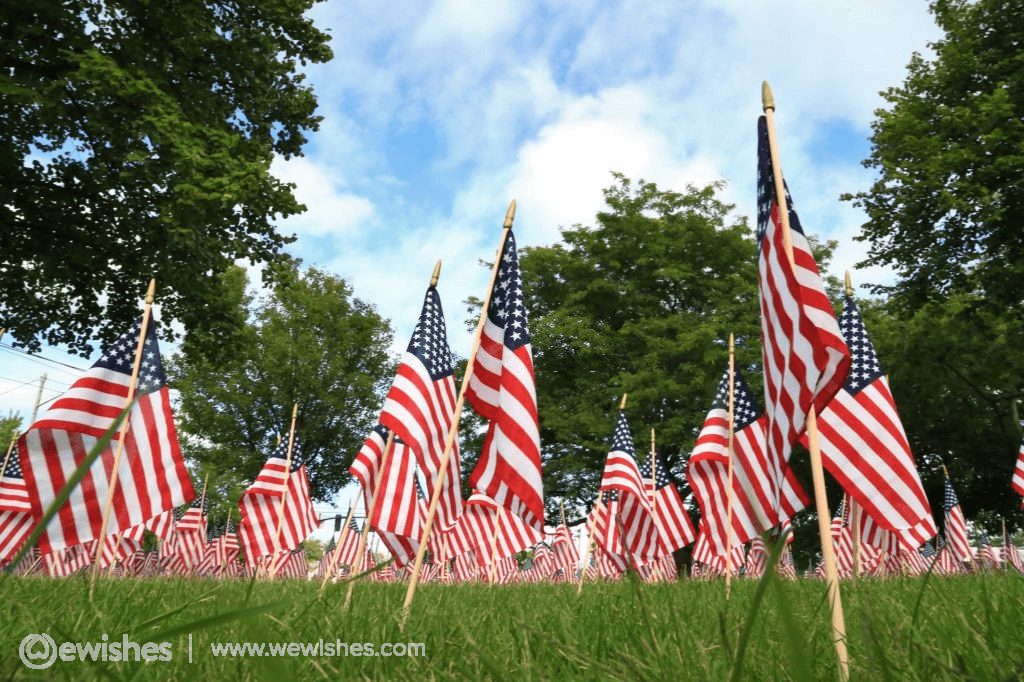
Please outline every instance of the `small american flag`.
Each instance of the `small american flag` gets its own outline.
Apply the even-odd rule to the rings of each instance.
[[[766,448],[766,417],[740,371],[734,372],[733,399],[734,405],[732,546],[741,545],[778,524],[780,519],[792,516],[805,507],[809,499],[790,467],[770,458]],[[708,539],[717,554],[724,555],[728,539],[726,535],[728,472],[728,423],[729,371],[727,367],[719,383],[713,405],[706,418],[688,463],[688,479],[708,527]]]
[[[196,498],[177,523],[175,527],[176,550],[180,555],[186,569],[193,569],[201,562],[206,551],[207,533],[208,529],[207,524],[208,501],[202,498]]]
[[[294,440],[290,471],[287,467],[288,438],[283,438],[271,455],[255,480],[244,492],[240,501],[241,519],[239,537],[248,562],[255,564],[259,558],[273,554],[275,546],[289,550],[299,545],[319,524],[309,493],[308,480],[297,434]],[[284,495],[283,520],[279,521],[282,495]],[[281,531],[275,545],[275,532]]]
[[[696,531],[677,488],[669,477],[665,466],[658,455],[654,455],[654,474],[652,475],[651,459],[645,458],[639,463],[640,477],[645,480],[654,479],[654,496],[652,507],[658,534],[667,552],[678,550],[693,542],[696,537]]]
[[[554,553],[556,567],[561,569],[566,577],[573,574],[580,559],[576,543],[568,527],[564,524],[557,526],[552,546]]]
[[[20,458],[34,518],[41,518],[69,477],[123,410],[129,390],[135,352],[141,329],[141,319],[109,347],[96,362],[19,440]],[[138,400],[130,415],[111,513],[106,530],[108,534],[121,533],[195,497],[179,447],[156,332],[155,319],[148,326],[137,385]],[[94,539],[99,535],[118,435],[100,455],[41,536],[39,544],[44,553]]]
[[[1011,481],[1011,487],[1016,493],[1024,498],[1024,442],[1022,442]],[[1022,499],[1021,505],[1024,509],[1024,499]]]
[[[854,299],[847,295],[839,322],[844,339],[851,350],[852,364],[845,385],[818,418],[823,463],[870,518],[887,531],[900,532],[909,545],[917,546],[938,532],[887,381]]]
[[[16,553],[34,525],[29,496],[21,470],[17,449],[15,448],[8,458],[6,467],[0,476],[0,563],[7,562]]]
[[[945,481],[944,507],[945,513],[945,535],[949,548],[959,561],[970,561],[972,556],[965,519],[954,489],[948,476]]]
[[[454,556],[472,551],[481,566],[486,566],[499,559],[512,555],[537,543],[544,537],[532,526],[527,524],[523,518],[513,514],[500,512],[498,503],[480,492],[476,492],[470,497],[465,506],[465,512],[455,527],[445,534],[448,540],[449,551]],[[493,545],[495,556],[491,555]]]
[[[805,429],[807,416],[812,408],[820,413],[842,387],[849,369],[850,355],[835,318],[832,305],[825,292],[816,263],[787,189],[776,187],[769,147],[767,120],[763,115],[758,120],[758,199],[759,281],[767,424],[767,455],[775,471],[781,472],[788,464],[792,447]],[[779,188],[786,194],[793,264],[784,249],[785,230],[776,193]],[[775,490],[781,490],[781,480],[775,480]]]
[[[619,515],[612,521],[620,525],[626,550],[646,560],[660,557],[668,552],[655,523],[645,483],[635,456],[635,448],[624,411],[620,409],[610,448],[606,461],[601,482],[601,491],[619,491]]]
[[[431,285],[427,290],[420,316],[380,415],[380,423],[395,432],[409,448],[424,475],[427,489],[432,491],[438,478],[445,442],[453,421],[456,396],[453,362],[446,334],[446,325],[439,295],[435,287]],[[462,512],[459,452],[455,441],[443,480],[437,510],[437,520],[442,530],[452,527]]]
[[[471,486],[521,517],[539,533],[543,534],[544,510],[537,404],[530,335],[515,238],[509,229],[500,258],[498,273],[493,288],[466,398],[477,413],[490,422],[480,458],[470,478]]]

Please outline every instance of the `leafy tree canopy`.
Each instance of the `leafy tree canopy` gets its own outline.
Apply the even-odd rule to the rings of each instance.
[[[271,220],[303,211],[288,186],[268,173],[272,158],[299,155],[308,131],[317,129],[316,98],[298,70],[301,65],[330,60],[329,37],[304,16],[315,0],[141,2],[137,0],[41,0],[4,3],[0,15],[5,29],[0,39],[0,320],[19,344],[37,350],[42,343],[67,344],[73,352],[89,353],[92,339],[113,340],[137,314],[137,302],[151,276],[158,278],[163,317],[180,321],[189,332],[202,330],[219,338],[207,350],[223,349],[225,336],[236,331],[220,274],[236,260],[278,265],[282,246],[291,240],[276,231]],[[280,268],[267,267],[263,277],[270,282]]]
[[[890,289],[901,302],[915,306],[956,293],[980,294],[993,304],[1020,316],[1024,309],[1018,286],[1024,277],[1024,143],[1024,61],[1024,3],[1019,0],[939,0],[930,7],[945,36],[931,45],[935,59],[914,55],[903,84],[882,92],[888,107],[876,111],[870,157],[863,163],[878,172],[878,179],[869,190],[847,196],[868,213],[861,238],[872,246],[866,264],[894,267],[900,281]]]
[[[240,335],[243,342],[216,363],[200,353],[192,354],[188,339],[169,364],[169,382],[180,393],[176,405],[185,453],[210,479],[210,497],[237,501],[246,484],[253,480],[280,438],[287,438],[293,402],[298,402],[298,433],[314,499],[326,500],[348,481],[347,467],[376,419],[384,390],[393,373],[393,359],[389,352],[392,334],[389,324],[370,305],[353,296],[350,286],[343,280],[313,268],[301,271],[296,265],[283,274],[267,299],[256,300],[246,292],[247,277],[241,268],[230,268],[221,281],[239,315],[247,318]]]

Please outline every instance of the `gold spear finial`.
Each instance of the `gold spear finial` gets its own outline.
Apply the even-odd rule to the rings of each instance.
[[[731,332],[729,338],[729,352],[731,356],[735,353],[735,347],[734,336]]]
[[[145,304],[152,304],[154,300],[155,295],[156,279],[152,278],[149,283],[145,299]]]
[[[516,208],[516,200],[512,199],[507,210],[503,225],[503,229],[509,229],[512,227],[515,216]]]
[[[853,291],[851,275],[849,270],[846,270],[845,275],[845,292],[847,297],[853,297]]]
[[[628,393],[624,393],[621,399],[619,408],[620,410],[624,410],[626,405]]]
[[[772,91],[767,81],[766,80],[762,82],[762,100],[763,110],[766,111],[770,109],[775,110],[775,104]]]
[[[441,269],[442,261],[438,259],[434,267],[430,283],[431,288],[437,286]]]

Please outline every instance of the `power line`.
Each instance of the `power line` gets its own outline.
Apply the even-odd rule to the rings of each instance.
[[[27,381],[21,382],[14,386],[0,393],[0,396],[2,396],[29,385],[36,383],[39,379],[35,378]],[[5,377],[0,377],[0,380],[6,381],[17,382],[16,379]],[[49,390],[54,391],[59,394],[63,392],[58,389],[44,387],[44,390]]]
[[[77,366],[40,355],[30,353],[17,349],[5,344],[0,344],[0,350],[17,355],[22,356],[22,359],[32,362],[56,371],[64,373],[77,378],[79,375],[60,368],[61,366],[70,368],[82,373],[87,370]]]

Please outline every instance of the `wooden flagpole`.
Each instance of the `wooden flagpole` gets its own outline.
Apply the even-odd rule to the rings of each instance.
[[[656,469],[657,465],[656,458],[656,440],[655,429],[651,427],[651,448],[650,452],[651,480],[650,500],[652,511],[652,519],[655,524],[655,528],[657,531],[657,490]],[[659,562],[655,561],[651,566],[651,577],[657,580],[661,580],[665,577],[661,571]]]
[[[845,682],[849,679],[849,667],[846,640],[846,629],[831,533],[831,515],[828,508],[820,448],[820,438],[817,426],[815,409],[813,404],[806,417],[806,429],[811,465],[816,507],[831,613],[833,640],[837,655],[840,681]],[[779,157],[774,118],[775,104],[771,89],[766,80],[762,85],[762,101],[767,127],[767,133],[773,170],[776,200],[782,225],[783,242],[791,267],[795,268],[785,188]]]
[[[365,570],[365,553],[372,515],[376,509],[378,497],[380,492],[384,469],[393,446],[394,432],[390,431],[385,443],[377,473],[375,477],[374,490],[369,506],[366,510],[364,524],[357,547],[357,569],[353,568],[353,576]],[[350,605],[355,581],[350,579],[348,586],[342,610],[347,611]],[[436,279],[432,280],[436,285]],[[437,267],[441,266],[439,261]]]
[[[275,531],[272,557],[268,576],[271,580],[276,576],[278,563],[277,556],[280,550],[280,535],[284,517],[293,451],[295,427],[297,416],[297,402],[294,402],[291,420],[284,478],[282,485],[281,499],[278,508],[278,518]]]
[[[103,543],[108,525],[112,505],[118,481],[119,466],[124,449],[125,438],[131,423],[130,413],[122,420],[108,484],[108,492],[104,507],[94,560],[94,566],[90,586],[90,594],[100,571],[100,561]],[[145,340],[147,336],[155,292],[156,280],[150,279],[145,298],[145,305],[128,390],[123,409],[129,408],[134,400]]]
[[[202,519],[205,503],[208,480],[208,474],[204,477],[204,481],[200,499],[199,509],[200,513],[200,519]],[[193,576],[197,565],[189,565],[189,573]],[[204,544],[206,539],[204,536],[203,540]]]
[[[508,208],[503,224],[502,232],[495,258],[490,279],[482,305],[480,316],[467,361],[467,365],[453,413],[452,423],[448,432],[422,533],[418,550],[403,605],[400,620],[400,630],[404,630],[418,583],[437,506],[458,431],[465,395],[474,371],[476,358],[494,287],[500,268],[502,252],[514,221],[516,203],[513,198]]]
[[[580,570],[580,575],[578,583],[577,595],[581,594],[588,563],[594,542],[593,536],[596,525],[597,519],[603,508],[603,491],[599,491],[599,498],[592,511],[593,513],[588,528],[588,534]],[[624,395],[623,402],[626,400]]]
[[[224,531],[221,539],[221,543],[223,547],[222,556],[222,560],[218,567],[217,575],[222,578],[227,562],[227,554],[226,543],[230,520],[231,518],[231,511],[229,507],[228,513],[226,517]]]
[[[732,566],[732,542],[733,538],[732,525],[733,512],[734,442],[735,421],[734,414],[734,390],[735,364],[734,335],[730,333],[729,342],[728,411],[727,464],[727,512],[725,530],[727,538],[725,590],[726,600],[730,598]]]
[[[853,544],[852,549],[854,569],[854,577],[859,577],[861,573],[861,509],[851,495],[849,510],[853,528]],[[846,269],[845,276],[845,293],[848,298],[852,298],[853,294],[852,281],[850,271]]]
[[[352,518],[359,496],[351,503],[342,528],[339,534],[335,548],[331,556],[328,561],[328,568],[325,574],[320,587],[319,593],[322,593],[329,579],[333,576],[336,569],[341,548],[344,544],[350,531],[349,524]],[[351,575],[355,575],[354,570]]]
[[[497,562],[496,553],[497,541],[500,531],[500,525],[504,518],[505,509],[503,505],[498,505],[498,511],[492,535],[490,551],[489,583],[492,587],[495,582]]]
[[[0,478],[5,474],[9,459],[13,451],[15,445],[17,441],[18,435],[16,429],[13,434],[5,455],[2,468],[0,468]]]

